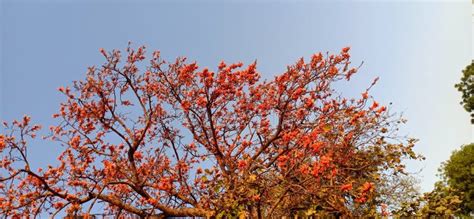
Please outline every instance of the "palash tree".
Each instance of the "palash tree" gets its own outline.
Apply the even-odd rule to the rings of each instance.
[[[357,99],[345,99],[332,88],[335,82],[349,80],[358,70],[350,66],[349,48],[345,48],[337,55],[314,54],[308,62],[301,59],[272,80],[262,81],[254,63],[245,67],[240,63],[232,64],[220,63],[216,72],[206,69],[200,69],[196,63],[187,62],[185,58],[179,58],[172,62],[163,61],[159,52],[154,52],[146,68],[141,68],[145,59],[145,47],[134,49],[128,47],[124,59],[118,50],[107,52],[101,49],[106,61],[101,67],[89,67],[85,80],[74,82],[74,86],[58,89],[67,97],[54,117],[59,120],[58,125],[50,127],[51,136],[46,137],[63,146],[58,165],[35,170],[29,164],[29,159],[39,159],[27,153],[29,138],[33,138],[40,125],[32,125],[28,116],[19,121],[4,124],[6,132],[0,136],[1,163],[0,214],[8,216],[37,215],[44,212],[55,213],[65,211],[71,214],[87,215],[94,205],[104,207],[105,211],[119,216],[134,215],[145,217],[153,215],[172,216],[246,216],[256,218],[278,217],[303,211],[309,214],[325,213],[346,216],[355,216],[373,213],[380,204],[376,200],[375,188],[379,182],[380,175],[404,171],[402,160],[406,158],[419,159],[412,150],[415,140],[398,136],[397,127],[403,120],[388,113],[386,106],[381,106],[367,93],[374,83]]]

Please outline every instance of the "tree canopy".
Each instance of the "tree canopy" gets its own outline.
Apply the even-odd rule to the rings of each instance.
[[[467,215],[472,212],[474,213],[474,144],[472,143],[467,145],[463,145],[459,150],[455,150],[452,154],[449,160],[444,163],[441,168],[442,175],[444,176],[447,182],[451,187],[455,189],[462,198],[461,212]]]
[[[53,214],[63,211],[73,214],[87,215],[94,205],[101,204],[108,213],[118,216],[133,215],[144,217],[153,215],[174,216],[233,216],[246,215],[255,218],[264,218],[302,212],[324,213],[342,216],[359,216],[371,214],[384,204],[379,201],[377,189],[381,175],[404,172],[403,159],[420,159],[413,151],[415,140],[398,135],[398,126],[405,121],[374,100],[368,93],[376,80],[356,98],[345,98],[334,89],[335,83],[349,81],[358,69],[350,66],[349,47],[334,55],[315,53],[308,62],[302,58],[271,80],[261,80],[255,62],[245,67],[240,63],[229,64],[221,62],[215,72],[182,58],[169,62],[162,59],[159,52],[153,52],[147,65],[145,47],[134,49],[128,47],[125,56],[118,50],[109,51],[100,50],[106,60],[101,66],[89,67],[85,79],[59,89],[65,96],[58,113],[52,115],[59,122],[50,128],[51,134],[45,138],[61,144],[62,153],[58,158],[59,164],[33,170],[29,160],[38,158],[28,152],[29,144],[41,127],[33,124],[27,115],[21,121],[4,122],[6,132],[0,135],[1,166],[0,203],[0,214],[8,216],[36,215],[46,212]]]
[[[463,74],[459,83],[455,85],[458,91],[462,93],[462,100],[460,103],[464,108],[466,111],[470,113],[471,119],[471,123],[474,124],[474,61],[473,63],[467,66],[466,67],[462,72]]]
[[[404,217],[416,216],[419,217],[429,217],[433,216],[450,217],[456,216],[461,217],[469,217],[474,211],[474,144],[463,145],[460,150],[455,150],[447,161],[442,163],[441,167],[438,170],[443,178],[441,181],[436,182],[433,190],[415,198],[403,201],[399,208],[393,211],[395,216]],[[462,104],[465,110],[471,113],[471,123],[474,124],[474,62],[464,69],[460,84],[455,84],[455,88],[462,93]]]

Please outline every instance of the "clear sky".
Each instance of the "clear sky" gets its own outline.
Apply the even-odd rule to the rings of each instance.
[[[350,87],[342,88],[342,92],[349,96],[358,95],[375,77],[380,76],[380,80],[372,93],[376,99],[385,104],[393,103],[392,112],[403,112],[408,121],[401,132],[420,139],[415,149],[427,157],[425,162],[408,163],[410,170],[422,170],[422,191],[429,191],[437,179],[435,175],[440,163],[448,158],[452,150],[474,139],[468,115],[459,104],[460,96],[453,86],[459,80],[462,69],[471,61],[472,35],[471,1],[366,1],[249,1],[88,1],[2,0],[1,5],[1,29],[0,120],[10,120],[26,114],[45,127],[55,124],[50,116],[57,111],[62,97],[57,90],[59,86],[70,85],[71,81],[84,78],[86,67],[103,63],[99,48],[109,49],[126,47],[128,41],[132,41],[135,46],[146,45],[149,50],[161,50],[164,57],[171,60],[178,56],[186,56],[204,66],[214,68],[221,60],[250,62],[257,59],[259,64],[258,70],[268,79],[285,70],[285,66],[292,63],[301,56],[308,57],[315,52],[323,51],[338,52],[342,47],[351,46],[354,63],[366,62]],[[34,142],[31,152],[36,165],[43,165],[55,159],[60,148],[54,143]]]

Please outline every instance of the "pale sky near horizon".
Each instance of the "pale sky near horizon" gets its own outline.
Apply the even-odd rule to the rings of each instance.
[[[266,79],[284,71],[287,64],[292,64],[300,56],[308,57],[313,53],[321,51],[338,52],[342,47],[350,46],[354,65],[364,61],[363,67],[350,85],[342,89],[343,95],[358,96],[374,78],[380,76],[380,81],[371,93],[382,103],[393,103],[392,112],[403,113],[408,122],[401,131],[420,140],[415,149],[427,158],[424,162],[408,162],[409,169],[413,171],[421,169],[421,187],[424,192],[432,189],[440,163],[449,158],[451,151],[474,140],[468,113],[459,105],[460,95],[453,87],[461,75],[461,70],[472,61],[472,34],[471,1],[345,1],[274,1],[116,1],[2,0],[1,5],[1,29],[0,120],[12,120],[26,114],[31,115],[33,120],[47,127],[55,123],[50,116],[57,111],[60,101],[64,100],[57,90],[59,86],[70,85],[71,81],[83,78],[87,67],[104,63],[98,48],[125,48],[129,40],[135,45],[147,45],[148,51],[160,49],[164,57],[170,60],[178,56],[186,56],[204,66],[215,68],[220,60],[250,62],[257,59],[259,71]],[[43,165],[55,158],[59,148],[53,143],[38,143],[31,146],[36,165]]]

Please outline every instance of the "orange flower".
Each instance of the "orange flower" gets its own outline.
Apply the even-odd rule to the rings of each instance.
[[[69,144],[72,148],[76,149],[79,146],[81,139],[79,135],[74,136],[69,142]]]
[[[347,53],[350,49],[350,47],[344,47],[342,50],[343,53]]]
[[[137,150],[134,154],[134,158],[138,160],[141,160],[143,157],[142,153],[138,151]]]
[[[314,104],[314,100],[311,98],[305,98],[305,107],[308,108],[314,107],[313,106]]]
[[[336,68],[338,67],[332,66],[331,65],[328,71],[329,74],[332,75],[336,75],[337,74],[339,70]]]
[[[182,101],[181,105],[184,111],[188,111],[191,105],[191,103],[189,101],[185,100],[183,101]]]
[[[379,108],[376,112],[379,114],[385,111],[386,111],[386,106],[383,106]]]
[[[323,57],[321,53],[317,53],[313,55],[311,61],[311,66],[312,68],[316,68],[316,65],[321,61]]]
[[[352,183],[347,183],[349,184],[345,184],[341,186],[341,190],[342,192],[346,192],[352,190],[353,186],[352,187]]]
[[[278,159],[278,161],[277,165],[281,168],[285,166],[287,161],[288,161],[289,157],[286,155],[280,155],[282,156],[278,157],[277,161]]]
[[[319,152],[320,148],[325,144],[321,142],[314,142],[316,143],[313,143],[312,142],[311,147],[314,153],[315,151],[315,153]]]
[[[379,105],[378,102],[374,101],[371,107],[369,108],[372,110],[376,109]]]
[[[203,107],[207,104],[207,101],[205,97],[201,96],[199,97],[198,98],[196,102],[198,105],[198,106]]]
[[[58,209],[62,208],[64,205],[64,203],[60,202],[57,202],[53,203],[53,208]]]
[[[305,175],[309,174],[310,169],[308,165],[306,164],[302,164],[304,165],[301,165],[299,169],[301,173]]]
[[[302,88],[298,88],[294,91],[293,95],[293,99],[295,99],[295,100],[299,98],[305,91],[306,90]]]
[[[241,170],[246,168],[247,166],[247,161],[243,160],[239,160],[238,163],[238,168],[241,169]]]
[[[368,97],[368,92],[367,91],[363,93],[362,94],[363,99],[367,99]]]
[[[332,161],[332,158],[328,156],[325,156],[325,155],[321,157],[320,160],[321,165],[326,166]]]
[[[364,196],[363,196],[356,198],[356,200],[355,201],[359,203],[365,203],[367,200],[368,199]]]
[[[0,134],[0,151],[6,146],[5,137],[4,135]]]
[[[253,201],[259,201],[260,199],[260,195],[256,194],[257,195],[253,195],[252,198]]]
[[[373,183],[369,182],[365,182],[362,187],[362,192],[365,193],[371,191],[373,188]]]

